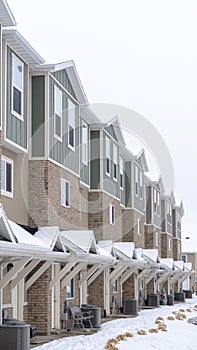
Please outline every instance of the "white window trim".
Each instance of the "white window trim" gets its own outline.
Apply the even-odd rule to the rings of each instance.
[[[111,151],[110,153],[111,146],[111,143],[109,137],[105,137],[105,145],[106,151],[105,149],[106,163],[106,174],[109,178],[111,176],[110,173],[110,169],[111,161],[110,163],[111,159],[110,155]],[[107,159],[109,159],[109,173],[107,170]],[[107,154],[107,142],[109,146],[109,154]]]
[[[73,296],[69,297],[66,297],[66,300],[71,300],[75,299],[75,282],[74,277],[70,280],[70,284],[72,280],[73,286]],[[67,289],[67,286],[66,287]]]
[[[82,120],[82,138],[81,143],[82,147],[81,160],[83,164],[87,166],[88,164],[88,141],[89,137],[88,136],[89,136],[88,129],[88,123]],[[87,128],[87,142],[84,142],[83,137],[83,126],[85,126]],[[83,158],[83,145],[87,146],[86,147],[86,162]]]
[[[138,194],[139,190],[138,175],[139,169],[137,165],[135,165],[135,196],[138,197],[139,195]]]
[[[118,146],[114,144],[113,145],[113,165],[117,166],[116,167],[116,178],[114,175],[114,167],[113,170],[113,180],[116,182],[118,182]],[[115,157],[115,149],[117,153],[116,156],[116,160]]]
[[[140,178],[139,188],[140,194],[139,192],[140,199],[143,199],[143,174],[142,170],[139,169],[138,172],[139,170]]]
[[[70,107],[69,109],[69,104],[71,104],[75,107],[73,108],[76,108],[76,106],[70,99],[66,100],[68,101],[68,148],[72,150],[73,151],[75,151],[75,136],[76,120],[76,115],[74,119],[74,125],[75,123],[74,127],[73,124],[72,126],[70,122],[69,111]],[[69,142],[69,137],[70,133],[69,132],[69,127],[71,126],[73,130],[73,140],[74,146],[72,146]]]
[[[68,208],[70,208],[70,182],[62,178],[61,179],[61,206]],[[67,187],[69,188],[68,193],[69,191],[68,195],[68,199],[69,205],[66,205],[66,203],[62,203],[62,185],[63,181],[65,184],[65,189],[66,187],[66,182],[69,186]],[[66,197],[65,198],[66,200]]]
[[[124,191],[123,190],[124,183],[123,184],[124,176],[123,178],[124,174],[124,161],[122,157],[120,157],[120,190]],[[121,186],[121,174],[122,176],[122,184],[123,186]]]
[[[118,280],[116,279],[113,283],[113,288],[112,286],[113,290],[113,294],[118,293]],[[114,288],[115,287],[117,288]]]
[[[115,206],[112,204],[110,204],[109,207],[109,221],[111,225],[115,225]],[[112,213],[114,210],[114,214],[113,217],[114,215],[114,219],[113,221]]]
[[[60,116],[58,113],[56,113],[56,97],[55,99],[56,93],[56,89],[59,93],[60,91],[61,101],[61,112],[62,110],[62,92],[55,84],[54,87],[54,139],[55,137],[58,141],[62,142],[62,111]],[[60,132],[61,136],[60,136],[55,133],[56,129],[56,114],[57,114],[60,119]]]
[[[11,114],[13,115],[22,121],[24,121],[24,105],[23,107],[24,101],[24,62],[19,59],[13,52],[12,55],[12,63],[11,61],[12,67],[11,85]],[[13,59],[15,59],[21,64],[22,68],[22,89],[21,89],[17,86],[14,83],[13,65]],[[16,87],[21,93],[21,115],[14,111],[13,104],[13,87]]]
[[[2,155],[1,160],[6,162],[7,163],[11,164],[11,182],[12,192],[9,192],[5,190],[1,189],[1,194],[4,196],[11,198],[13,198],[14,189],[13,188],[14,178],[13,180],[14,172],[14,164],[13,160],[7,157]],[[6,173],[5,176],[6,178]]]
[[[160,246],[159,245],[159,234],[160,233],[156,232],[155,241],[156,247]]]
[[[142,221],[139,217],[137,222],[138,228],[137,226],[138,230],[138,235],[140,235],[141,237],[142,233]],[[140,225],[141,227],[141,233],[140,230]]]

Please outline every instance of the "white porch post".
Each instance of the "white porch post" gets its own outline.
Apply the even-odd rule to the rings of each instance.
[[[0,326],[2,323],[2,301],[3,303],[2,298],[2,290],[0,287]],[[0,281],[3,277],[3,274],[1,262],[0,264]]]
[[[110,313],[110,288],[109,277],[110,271],[109,273],[109,268],[106,268],[104,273],[105,273],[104,283],[104,287],[105,301],[105,305],[106,315],[109,315]]]

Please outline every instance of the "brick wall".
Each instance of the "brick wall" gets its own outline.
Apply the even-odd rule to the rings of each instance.
[[[100,306],[103,311],[104,307],[104,273],[102,272],[88,288],[88,300],[87,302],[88,304],[97,305],[99,308]]]
[[[136,248],[145,248],[145,243],[144,224],[144,215],[133,209],[123,209],[122,212],[123,212],[122,216],[123,228],[123,241],[128,242],[134,242]],[[140,236],[138,233],[138,219],[141,219],[142,223],[142,233]]]
[[[161,258],[173,258],[173,242],[172,235],[169,235],[171,234],[161,232]],[[171,250],[169,250],[169,238],[171,241]]]
[[[176,260],[181,260],[181,240],[177,238],[173,238],[173,259]],[[179,244],[180,246],[180,254],[179,251]]]
[[[29,163],[29,222],[30,226],[43,226],[48,225],[50,226],[57,225],[63,229],[71,230],[80,228],[80,201],[79,178],[68,171],[60,167],[49,161],[37,160],[31,160]],[[68,208],[61,205],[61,177],[69,182],[70,182],[70,207]]]
[[[135,296],[135,288],[134,273],[123,283],[122,290],[123,288],[123,298],[134,298]]]
[[[105,240],[122,241],[122,208],[120,205],[120,201],[103,192],[89,192],[88,198],[89,200],[89,229],[93,229],[97,240]],[[115,224],[110,224],[109,219],[109,206],[110,204],[114,205],[115,209]]]
[[[153,225],[145,225],[145,248],[148,249],[158,249],[159,256],[161,256],[161,230],[156,227]],[[159,237],[159,244],[160,245],[156,246],[156,233],[158,233]]]

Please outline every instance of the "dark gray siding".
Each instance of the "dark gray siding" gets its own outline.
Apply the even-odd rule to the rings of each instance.
[[[90,134],[90,188],[93,189],[99,189],[100,187],[100,132],[96,130],[97,131],[91,131]]]
[[[78,174],[79,174],[79,161],[80,151],[79,142],[80,130],[79,111],[79,107],[80,106],[76,105],[75,112],[75,149],[74,151],[68,147],[68,114],[67,110],[68,104],[68,99],[70,98],[66,92],[62,89],[62,102],[63,106],[62,121],[62,142],[58,141],[54,136],[54,85],[56,85],[51,76],[49,79],[49,156],[54,160],[64,166],[68,168]]]
[[[147,187],[146,188],[146,222],[147,224],[151,224],[152,216],[152,204],[151,191],[151,187],[149,186]]]
[[[172,231],[173,237],[176,237],[177,235],[176,225],[177,221],[176,216],[176,211],[174,208],[172,211]]]
[[[18,145],[26,149],[27,149],[27,115],[28,95],[27,97],[28,89],[28,66],[23,61],[24,65],[24,89],[23,112],[23,120],[21,120],[15,116],[11,114],[12,102],[11,100],[12,96],[12,51],[8,46],[7,53],[7,104],[6,127],[6,137],[13,142]],[[18,55],[14,53],[16,56]]]
[[[166,232],[166,205],[165,200],[161,200],[161,218],[162,224],[161,226],[162,232]]]
[[[131,162],[125,162],[125,206],[127,207],[131,207],[132,203],[131,204],[132,188],[131,169]]]
[[[32,79],[32,156],[35,157],[40,157],[45,155],[45,124],[44,126],[45,118],[45,77],[43,76],[33,76]]]
[[[52,74],[61,84],[76,100],[76,96],[73,89],[67,74],[65,69],[63,70],[62,70],[52,73]]]
[[[142,198],[140,197],[139,192],[138,190],[138,196],[134,195],[134,208],[141,212],[142,214],[144,211],[144,206],[145,202],[144,193],[144,185],[142,188]],[[140,179],[140,173],[138,170],[138,187],[139,189]],[[142,184],[144,184],[144,173],[142,177],[143,178],[142,180]],[[135,180],[135,168],[134,170],[134,182]],[[139,169],[141,170],[140,167]],[[135,182],[134,183],[135,185]]]

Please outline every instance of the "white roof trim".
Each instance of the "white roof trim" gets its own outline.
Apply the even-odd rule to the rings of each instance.
[[[6,0],[0,0],[0,21],[2,21],[2,23],[3,27],[8,26],[16,26],[16,21],[10,9],[10,8],[7,3]]]
[[[159,257],[158,250],[156,249],[143,249],[143,257],[150,262],[159,263],[160,261],[159,262]]]
[[[56,245],[58,239],[60,235],[60,232],[59,227],[55,226],[53,227],[49,227],[40,227],[36,233],[34,234],[34,238],[35,237],[41,241],[42,241],[43,245],[53,250]],[[62,250],[64,251],[63,247],[62,245]],[[61,243],[61,239],[60,242],[58,243]]]
[[[133,242],[116,242],[115,244],[114,242],[114,247],[117,254],[118,256],[121,252],[121,256],[123,256],[130,259],[133,259],[133,257],[135,246]]]
[[[61,231],[61,236],[63,244],[71,249],[76,249],[81,251],[85,253],[91,253],[91,249],[93,249],[97,255],[98,251],[97,250],[96,242],[93,231],[91,230],[73,230],[71,231]]]
[[[2,205],[0,203],[0,235],[5,239],[9,241],[17,243],[12,229],[9,223],[6,215]]]

